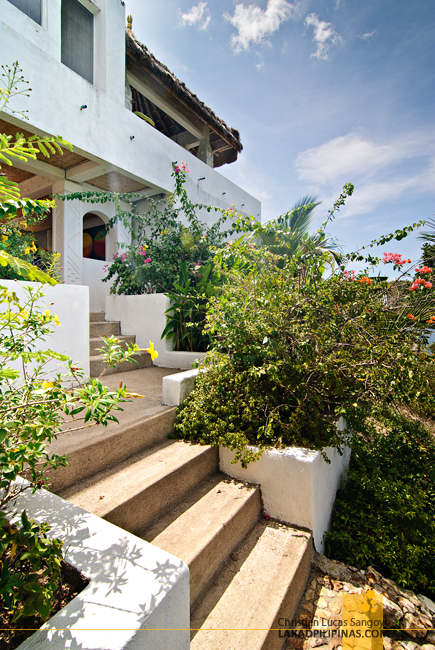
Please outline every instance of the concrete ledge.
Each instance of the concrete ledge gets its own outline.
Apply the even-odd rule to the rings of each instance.
[[[312,451],[304,448],[290,447],[281,450],[271,449],[265,451],[258,461],[249,464],[244,470],[239,463],[232,464],[235,453],[225,448],[220,447],[220,470],[237,479],[260,484],[265,511],[273,517],[287,523],[312,530],[316,550],[322,553],[324,549],[323,535],[329,530],[336,493],[345,477],[350,460],[351,451],[349,447],[344,447],[342,457],[334,447],[324,449],[331,463],[327,464],[319,451]]]
[[[168,405],[180,405],[193,390],[195,385],[195,380],[198,373],[198,369],[187,370],[187,371],[167,376],[163,378],[163,404]]]
[[[142,649],[147,650],[189,650],[189,569],[183,561],[45,490],[41,490],[33,495],[29,492],[21,495],[17,501],[19,513],[25,508],[28,516],[39,522],[49,521],[52,527],[49,536],[65,540],[64,559],[91,580],[89,586],[53,617],[38,631],[19,646],[19,650],[63,650],[67,648],[82,648],[100,650]]]

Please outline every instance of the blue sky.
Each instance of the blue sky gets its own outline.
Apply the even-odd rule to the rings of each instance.
[[[431,219],[435,213],[435,7],[433,0],[258,0],[252,3],[227,0],[194,1],[190,0],[126,0],[126,9],[133,14],[133,32],[142,42],[229,125],[239,129],[244,149],[237,162],[218,170],[262,201],[263,222],[287,211],[301,195],[316,194],[323,202],[318,210],[319,222],[347,182],[355,184],[355,191],[329,230],[348,251],[356,248],[376,237],[421,219]],[[414,236],[378,250],[401,253],[416,260],[421,246]]]

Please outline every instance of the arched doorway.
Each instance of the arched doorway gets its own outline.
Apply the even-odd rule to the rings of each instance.
[[[105,261],[106,259],[106,238],[103,230],[105,225],[104,221],[97,215],[93,213],[86,213],[83,218],[83,258]]]

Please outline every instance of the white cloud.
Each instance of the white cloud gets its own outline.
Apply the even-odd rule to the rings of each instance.
[[[297,11],[297,6],[290,3],[286,0],[268,0],[265,11],[253,4],[248,6],[241,4],[237,4],[233,16],[225,13],[224,18],[230,22],[239,32],[231,37],[231,44],[236,54],[244,50],[248,50],[251,43],[260,44],[268,43],[267,37],[279,29],[281,23],[294,16]]]
[[[367,40],[371,38],[373,36],[377,34],[377,30],[373,30],[373,31],[366,33],[363,34],[357,37],[363,40]]]
[[[329,185],[346,173],[351,176],[360,175],[368,177],[378,173],[382,169],[410,158],[429,153],[434,139],[429,137],[427,133],[414,132],[397,138],[386,144],[377,144],[365,137],[359,133],[351,132],[344,136],[337,137],[318,147],[312,148],[300,153],[296,161],[296,167],[299,178],[314,181],[324,185]]]
[[[314,28],[314,35],[313,40],[317,45],[317,50],[310,56],[315,58],[324,60],[328,59],[328,52],[331,46],[337,44],[342,40],[331,23],[319,20],[318,15],[314,13],[310,13],[305,19],[305,24]]]
[[[191,26],[198,25],[199,29],[206,30],[209,24],[211,19],[209,11],[207,8],[207,2],[199,2],[198,6],[192,6],[190,10],[186,14],[181,14],[179,22],[180,26],[184,27],[187,25]]]
[[[433,192],[433,180],[435,172],[435,160],[432,156],[435,140],[435,134],[430,135],[426,132],[413,132],[393,139],[387,143],[378,144],[358,133],[351,133],[334,139],[318,147],[312,148],[300,153],[296,161],[296,171],[299,178],[312,183],[318,188],[334,187],[336,192],[346,182],[354,182],[356,189],[345,210],[340,213],[340,217],[368,213],[385,201],[397,199],[406,192]],[[425,156],[426,160],[416,160]]]

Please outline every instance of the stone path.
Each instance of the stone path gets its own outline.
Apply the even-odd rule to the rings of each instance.
[[[383,646],[385,650],[416,650],[420,648],[427,650],[435,650],[435,604],[429,599],[400,587],[390,580],[383,577],[373,568],[364,571],[327,559],[324,555],[316,554],[307,587],[294,621],[285,621],[285,627],[296,630],[287,632],[286,650],[309,650],[313,648],[320,650],[330,650],[343,647],[340,632],[342,628],[342,599],[344,594],[361,594],[371,590],[383,597],[384,619],[384,627],[392,628],[384,632]],[[355,642],[356,650],[359,642]],[[370,648],[370,643],[365,647]]]

